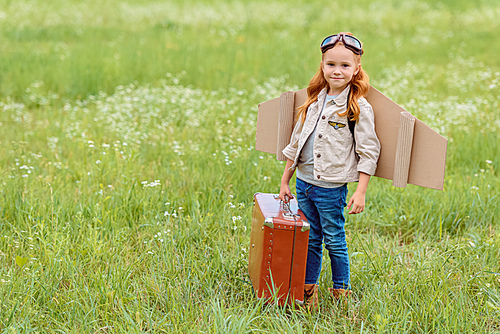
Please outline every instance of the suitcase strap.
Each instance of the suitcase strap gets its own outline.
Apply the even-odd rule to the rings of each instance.
[[[292,297],[291,296],[292,282],[293,275],[294,261],[295,249],[297,234],[297,220],[298,214],[294,214],[291,210],[289,202],[286,202],[280,201],[282,206],[284,212],[286,213],[283,213],[284,218],[290,219],[290,218],[294,220],[294,232],[292,252],[290,272],[289,287],[288,296]]]

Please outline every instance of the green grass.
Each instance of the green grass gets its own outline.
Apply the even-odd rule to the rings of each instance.
[[[500,47],[496,40],[500,11],[495,1],[366,1],[328,3],[314,1],[286,2],[106,1],[0,1],[0,252],[0,332],[186,332],[233,333],[248,332],[333,333],[500,333],[500,298],[499,159]],[[324,36],[336,31],[351,31],[365,43],[364,65],[374,85],[449,140],[444,192],[409,185],[406,189],[393,188],[389,180],[371,179],[365,213],[349,217],[346,225],[354,295],[346,308],[328,298],[329,272],[327,258],[320,282],[321,313],[313,314],[264,305],[254,298],[247,271],[252,196],[256,192],[277,192],[284,165],[271,156],[254,150],[257,103],[279,96],[282,91],[305,87],[319,64],[318,44]]]

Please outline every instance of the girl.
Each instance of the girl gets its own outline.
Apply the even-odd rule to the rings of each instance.
[[[305,285],[305,299],[308,306],[318,309],[317,284],[321,268],[323,239],[330,256],[333,286],[329,291],[336,298],[350,294],[350,276],[349,261],[344,227],[345,221],[343,210],[346,205],[347,182],[359,182],[357,188],[348,203],[349,214],[356,214],[362,212],[365,206],[365,196],[370,178],[375,172],[380,150],[380,144],[375,132],[373,111],[370,105],[363,96],[369,91],[369,80],[360,63],[363,51],[361,42],[349,33],[340,33],[326,37],[321,44],[322,59],[320,68],[310,82],[307,91],[308,97],[304,105],[299,108],[299,118],[293,131],[290,143],[283,151],[288,160],[282,177],[280,189],[280,199],[287,202],[292,196],[288,182],[297,168],[296,190],[299,207],[303,212],[311,225],[307,258]]]

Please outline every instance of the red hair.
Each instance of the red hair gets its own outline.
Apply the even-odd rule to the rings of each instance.
[[[360,108],[358,103],[358,99],[366,95],[369,89],[369,78],[365,71],[360,67],[358,72],[352,78],[350,82],[351,90],[349,96],[347,108],[346,112],[338,115],[343,116],[347,114],[349,119],[356,121],[359,119]],[[321,65],[319,69],[310,81],[307,91],[308,96],[305,103],[298,108],[299,112],[297,117],[303,122],[305,120],[308,108],[313,103],[317,101],[319,93],[326,87],[328,87],[328,83],[324,77],[324,73]],[[359,65],[361,61],[361,56],[353,53],[355,62]],[[341,41],[336,45],[344,45]],[[353,35],[350,33],[343,33],[349,35]]]

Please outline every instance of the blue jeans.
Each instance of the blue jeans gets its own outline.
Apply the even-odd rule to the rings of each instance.
[[[344,211],[348,189],[347,185],[337,188],[325,188],[312,185],[297,178],[296,183],[296,190],[299,209],[303,211],[310,224],[308,252],[307,257],[306,275],[305,284],[317,284],[321,269],[323,241],[325,242],[325,247],[329,253],[332,274],[333,288],[350,289],[350,270],[347,244],[345,238],[345,232],[344,228],[345,222]]]

